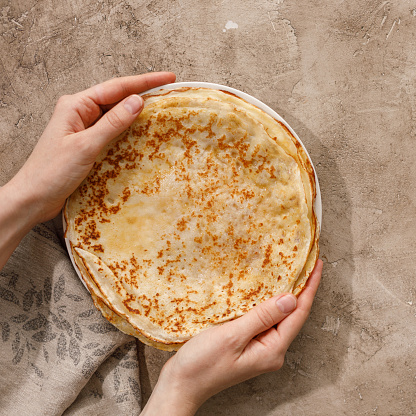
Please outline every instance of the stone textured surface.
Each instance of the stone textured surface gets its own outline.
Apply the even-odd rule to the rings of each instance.
[[[3,184],[17,171],[31,151],[48,120],[58,96],[72,93],[112,77],[161,70],[175,71],[179,81],[199,80],[225,84],[252,94],[272,107],[290,123],[310,151],[320,180],[324,207],[321,252],[325,265],[324,276],[310,319],[287,353],[285,366],[280,372],[264,375],[222,392],[205,403],[197,415],[409,415],[416,414],[416,294],[415,271],[416,237],[416,128],[416,0],[326,0],[321,2],[278,0],[241,0],[194,2],[187,0],[76,0],[69,2],[54,0],[0,0],[0,180]],[[168,354],[142,347],[140,352],[144,393],[148,395]]]

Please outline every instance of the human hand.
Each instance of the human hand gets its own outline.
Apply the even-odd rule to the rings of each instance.
[[[211,396],[228,387],[266,372],[275,371],[282,367],[286,351],[308,318],[314,297],[320,281],[323,264],[319,259],[304,289],[298,299],[290,294],[283,294],[272,298],[257,306],[240,318],[222,325],[204,331],[186,343],[164,366],[154,391],[142,414],[147,415],[162,415],[183,416],[193,415],[200,405]]]
[[[90,171],[96,158],[103,147],[129,127],[142,109],[143,101],[137,94],[151,88],[175,81],[175,74],[161,72],[113,79],[73,95],[67,95],[60,98],[50,121],[31,155],[20,171],[7,185],[25,206],[32,226],[52,218],[58,214],[67,198],[78,186]]]

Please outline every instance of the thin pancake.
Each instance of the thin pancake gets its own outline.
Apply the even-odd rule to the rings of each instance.
[[[302,148],[284,127],[255,107],[232,95],[205,89],[182,90],[145,96],[145,108],[132,127],[103,151],[90,174],[68,201],[66,206],[67,236],[71,242],[76,263],[98,307],[108,319],[125,332],[132,333],[157,347],[173,350],[203,329],[241,316],[256,304],[278,293],[292,291],[299,293],[310,274],[318,254],[316,222],[313,206],[315,194],[313,170]]]

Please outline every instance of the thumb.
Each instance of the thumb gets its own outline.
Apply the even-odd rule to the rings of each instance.
[[[244,346],[253,338],[259,334],[269,329],[281,321],[287,316],[296,308],[297,298],[291,294],[284,294],[277,297],[274,297],[266,301],[255,307],[246,314],[234,321],[233,320],[234,329],[239,335],[242,345]]]
[[[144,103],[143,98],[138,95],[131,95],[123,100],[106,113],[92,126],[88,130],[88,134],[94,137],[94,141],[100,149],[128,128],[133,122],[142,109]]]

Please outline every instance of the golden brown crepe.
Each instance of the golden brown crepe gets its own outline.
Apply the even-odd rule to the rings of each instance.
[[[64,212],[71,249],[75,262],[97,306],[106,318],[122,330],[157,348],[173,350],[207,327],[225,322],[240,316],[265,299],[283,292],[300,293],[312,270],[318,255],[318,227],[314,211],[315,185],[314,171],[308,158],[300,144],[283,125],[258,108],[227,92],[202,88],[182,88],[175,90],[162,90],[144,96],[145,108],[130,128],[103,150],[89,175],[68,200]]]

